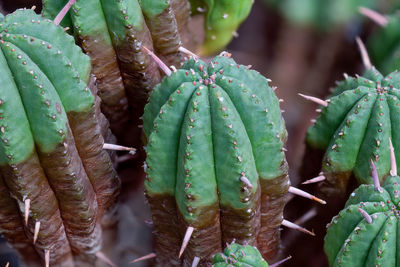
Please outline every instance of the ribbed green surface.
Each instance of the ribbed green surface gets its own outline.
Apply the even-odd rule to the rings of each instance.
[[[349,77],[336,88],[328,101],[328,107],[321,107],[322,111],[317,119],[316,123],[308,129],[306,140],[308,145],[314,148],[326,150],[322,167],[323,171],[330,174],[353,173],[360,183],[372,183],[369,163],[372,158],[376,163],[376,167],[381,181],[388,173],[390,168],[389,163],[389,139],[391,139],[398,159],[400,155],[400,137],[397,131],[400,112],[399,102],[400,92],[400,74],[396,71],[384,77],[373,68],[366,71],[363,77]]]
[[[344,209],[336,216],[332,220],[328,227],[324,248],[329,260],[330,266],[397,266],[400,249],[397,245],[399,240],[397,229],[399,229],[399,211],[397,207],[399,200],[400,177],[396,176],[394,177],[390,176],[387,179],[381,191],[375,190],[373,185],[362,185],[353,192],[348,200]],[[359,207],[370,215],[372,222],[369,224],[359,211]]]
[[[68,121],[65,112],[74,111],[78,112],[86,110],[92,107],[94,103],[94,98],[83,79],[87,79],[90,72],[90,62],[87,56],[83,55],[70,36],[66,35],[60,27],[55,26],[52,22],[37,15],[31,10],[19,10],[5,17],[0,27],[0,35],[2,39],[0,45],[2,58],[1,63],[3,84],[1,90],[5,90],[4,97],[4,116],[2,132],[4,139],[11,140],[2,149],[4,153],[2,162],[6,162],[6,157],[14,163],[19,163],[28,157],[33,150],[33,142],[32,137],[43,152],[51,152],[57,144],[63,142],[67,130],[66,126]]]
[[[189,60],[182,68],[165,79],[155,88],[144,114],[144,130],[149,139],[147,147],[147,170],[148,178],[145,183],[147,194],[152,195],[168,194],[176,198],[179,209],[186,219],[192,220],[196,219],[196,211],[200,212],[202,208],[218,202],[224,206],[240,209],[247,207],[258,187],[259,179],[269,179],[277,177],[285,173],[281,168],[284,157],[282,150],[283,142],[286,132],[280,112],[278,100],[266,79],[256,72],[239,65],[233,60],[222,55],[213,59],[208,66],[202,61]],[[251,183],[251,189],[240,178],[243,177]]]

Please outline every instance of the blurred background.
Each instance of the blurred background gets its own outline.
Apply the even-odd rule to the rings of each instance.
[[[335,81],[341,80],[344,72],[350,75],[362,74],[363,66],[355,40],[356,36],[360,36],[363,41],[380,28],[374,23],[358,14],[358,5],[369,6],[384,14],[392,12],[399,4],[389,0],[269,0],[256,0],[249,18],[241,26],[236,37],[227,49],[239,64],[250,65],[272,81],[271,85],[277,87],[276,93],[282,101],[281,106],[289,135],[287,146],[287,158],[290,168],[291,183],[296,186],[319,172],[321,157],[305,154],[304,136],[311,120],[317,116],[315,104],[299,97],[298,93],[324,98],[328,96],[331,88],[335,86]],[[151,241],[151,216],[143,195],[143,173],[134,172],[130,160],[121,163],[118,170],[123,181],[123,187],[120,203],[118,227],[106,231],[104,239],[104,253],[110,256],[117,266],[151,266],[151,261],[129,265],[129,261],[152,252]],[[291,255],[292,259],[281,266],[328,266],[323,249],[323,241],[326,225],[341,207],[337,206],[320,207],[310,201],[288,196],[288,203],[285,209],[285,218],[316,232],[314,237],[288,229],[282,229],[282,258]],[[0,11],[5,14],[13,11],[17,8],[37,6],[36,11],[40,13],[41,5],[39,0],[31,1],[25,0],[0,0]],[[0,245],[0,267],[9,262],[11,267],[22,266],[9,247],[1,240]],[[305,191],[318,193],[315,186],[299,186]],[[303,157],[312,165],[303,166]]]

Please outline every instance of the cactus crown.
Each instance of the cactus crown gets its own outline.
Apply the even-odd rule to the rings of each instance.
[[[322,168],[328,180],[338,184],[347,184],[347,180],[353,173],[360,183],[372,183],[371,176],[369,170],[369,159],[373,158],[376,163],[376,167],[381,180],[388,174],[390,167],[389,139],[391,139],[396,152],[396,159],[400,158],[399,114],[400,96],[400,74],[396,71],[385,77],[372,67],[365,72],[363,76],[350,77],[345,74],[345,80],[338,84],[329,100],[325,100],[325,106],[321,108],[321,112],[315,124],[308,129],[307,136],[307,143],[314,148],[326,150]]]
[[[268,263],[263,259],[260,253],[257,248],[249,245],[241,245],[234,243],[232,243],[225,248],[224,253],[216,254],[213,259],[213,267],[226,267],[230,266],[239,267],[244,266],[265,267],[269,267]]]
[[[82,54],[79,48],[75,46],[73,39],[65,34],[62,29],[54,25],[52,21],[40,17],[31,10],[19,10],[4,18],[0,25],[0,53],[2,73],[2,97],[1,102],[2,126],[0,135],[5,146],[2,146],[1,163],[17,163],[29,156],[33,148],[32,136],[43,151],[49,151],[53,149],[55,144],[61,141],[66,131],[66,117],[65,112],[75,111],[80,112],[93,106],[94,98],[86,84],[89,78],[90,68],[90,62],[88,57]],[[68,86],[69,90],[65,90]]]
[[[400,176],[389,176],[382,187],[377,187],[373,185],[362,185],[353,192],[347,202],[344,209],[335,217],[332,220],[328,227],[324,248],[329,260],[331,266],[395,266],[398,261],[398,249],[396,247],[398,236],[398,224],[400,217],[399,204]]]

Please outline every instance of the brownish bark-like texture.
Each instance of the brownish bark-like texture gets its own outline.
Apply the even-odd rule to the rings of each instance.
[[[109,120],[111,129],[116,136],[123,139],[125,133],[124,128],[128,123],[129,116],[128,105],[128,101],[125,92],[125,90],[121,75],[116,59],[116,55],[112,46],[108,46],[101,42],[101,38],[97,38],[81,37],[80,43],[84,51],[91,57],[93,68],[93,72],[97,78],[97,86],[99,91],[99,95],[102,99],[101,106],[101,110]]]
[[[260,232],[257,238],[258,242],[258,247],[262,255],[267,261],[275,259],[280,249],[280,228],[283,218],[283,211],[286,200],[286,194],[288,191],[290,183],[288,175],[284,175],[270,180],[260,179],[261,187],[261,227]]]
[[[261,190],[259,185],[256,192],[251,196],[249,201],[252,205],[239,210],[228,207],[220,206],[220,211],[222,235],[222,244],[230,243],[234,241],[240,244],[244,244],[246,243],[257,247],[257,237],[260,230],[260,200]]]
[[[184,47],[194,52],[200,44],[200,37],[195,34],[199,31],[203,31],[203,24],[198,26],[195,33],[191,31],[190,26],[192,22],[190,17],[191,9],[190,2],[187,0],[171,0],[171,6],[174,13],[181,41]]]
[[[71,250],[60,213],[57,200],[49,184],[38,159],[36,152],[33,152],[31,156],[23,162],[12,166],[7,165],[1,168],[6,184],[12,195],[20,206],[20,217],[24,218],[24,199],[30,199],[30,212],[27,225],[25,227],[27,236],[27,241],[33,243],[33,237],[36,222],[40,222],[40,231],[35,246],[41,256],[46,249],[51,251],[50,264],[58,266],[74,266],[72,256]]]
[[[147,196],[152,212],[153,223],[155,227],[153,232],[155,249],[157,256],[156,261],[156,265],[160,267],[165,266],[181,266],[181,261],[178,257],[181,243],[183,237],[177,229],[178,222],[177,209],[174,196],[164,195],[159,196]]]
[[[78,112],[70,112],[67,114],[74,137],[76,146],[86,172],[96,194],[98,206],[98,218],[101,218],[103,214],[114,213],[121,184],[118,176],[112,165],[110,158],[106,151],[103,148],[104,141],[96,118],[94,107],[92,107],[89,111],[77,113]]]
[[[100,226],[97,222],[97,202],[95,193],[81,161],[69,126],[63,143],[58,145],[52,153],[43,153],[39,151],[39,157],[46,174],[59,202],[62,217],[66,231],[72,249],[74,253],[78,254],[83,251],[87,254],[95,253],[100,249],[101,243],[101,231]]]
[[[173,9],[172,9],[171,5],[161,13],[153,18],[146,17],[146,23],[150,31],[153,42],[154,49],[156,53],[160,58],[164,62],[169,66],[173,65],[177,67],[183,62],[183,58],[182,54],[178,50],[182,43],[178,30],[178,26]]]
[[[34,246],[30,242],[30,241],[25,234],[22,219],[19,214],[19,210],[17,205],[15,201],[11,198],[9,194],[9,190],[5,184],[2,176],[0,173],[0,195],[2,196],[0,199],[0,234],[6,239],[9,244],[13,244],[13,248],[17,250],[20,255],[25,263],[30,267],[42,267],[42,261],[41,259],[35,250]]]
[[[180,214],[179,218],[181,235],[183,237],[188,226],[195,227],[189,243],[183,255],[183,266],[191,266],[195,255],[201,259],[199,266],[212,266],[212,257],[213,255],[222,251],[221,240],[221,232],[220,223],[219,206],[215,205],[210,207],[205,207],[203,211],[194,224],[188,224]]]

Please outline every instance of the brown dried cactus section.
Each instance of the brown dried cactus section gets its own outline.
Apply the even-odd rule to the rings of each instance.
[[[278,254],[280,249],[280,234],[279,229],[283,219],[283,211],[286,201],[286,194],[288,191],[290,184],[288,175],[285,175],[269,180],[260,179],[261,191],[262,191],[261,198],[261,207],[260,211],[261,215],[261,225],[260,232],[257,239],[258,241],[258,247],[264,259],[270,260],[274,260]]]
[[[40,222],[40,228],[38,238],[34,246],[38,251],[40,255],[43,255],[45,250],[51,251],[50,264],[60,266],[73,266],[72,254],[60,213],[57,200],[49,184],[38,159],[36,152],[33,152],[29,158],[20,163],[12,165],[4,165],[1,169],[4,179],[10,192],[20,206],[20,211],[21,223],[24,216],[24,199],[30,199],[30,208],[28,224],[24,226],[27,236],[26,241],[33,243],[34,230],[36,222]]]
[[[194,227],[196,229],[193,233],[190,241],[183,255],[183,266],[191,266],[193,260],[196,256],[201,259],[199,263],[200,266],[212,266],[212,256],[222,251],[221,238],[220,215],[219,208],[218,204],[213,206],[207,207],[204,208],[205,212],[200,212],[201,215],[197,221],[190,225],[185,222],[182,217],[179,217],[180,229],[185,230],[190,226]],[[182,236],[184,236],[185,232],[181,232]]]
[[[116,55],[113,47],[103,44],[100,37],[93,37],[85,36],[79,41],[82,48],[91,58],[93,68],[92,71],[97,78],[97,83],[98,93],[101,99],[101,110],[110,122],[110,127],[113,133],[118,137],[124,135],[124,128],[128,123],[129,116],[128,115],[128,101],[125,93],[125,89],[118,64],[116,60]]]
[[[67,235],[74,253],[79,254],[83,252],[88,255],[88,260],[90,261],[89,254],[95,253],[100,249],[101,243],[101,231],[100,226],[97,222],[97,203],[95,193],[83,166],[80,158],[70,129],[67,127],[68,131],[65,135],[64,144],[59,144],[51,153],[41,153],[39,150],[39,156],[43,167],[59,202],[61,214],[66,230]]]
[[[67,112],[67,114],[77,149],[85,170],[96,194],[98,206],[98,218],[102,218],[103,213],[104,214],[112,216],[115,212],[118,194],[119,194],[121,184],[118,176],[112,165],[109,154],[103,149],[104,141],[98,121],[102,119],[105,125],[101,125],[107,130],[104,135],[111,134],[107,127],[108,123],[103,114],[96,110],[96,104],[87,111],[79,112]],[[91,87],[95,87],[94,80],[93,75],[89,84]],[[98,113],[99,119],[97,119],[96,113]]]
[[[181,266],[181,261],[178,257],[182,238],[179,231],[174,230],[178,224],[177,210],[174,196],[160,195],[151,197],[147,196],[152,212],[153,223],[155,227],[153,233],[155,244],[155,251],[157,251],[157,255],[156,262],[157,266]]]
[[[7,187],[4,182],[2,175],[0,173],[0,195],[2,196],[0,199],[0,234],[2,234],[9,244],[13,244],[13,246],[18,252],[23,259],[26,264],[31,267],[42,267],[42,262],[34,247],[27,238],[25,234],[24,229],[22,222],[22,219],[19,214],[19,210],[17,205],[13,199],[9,195],[9,191]]]

